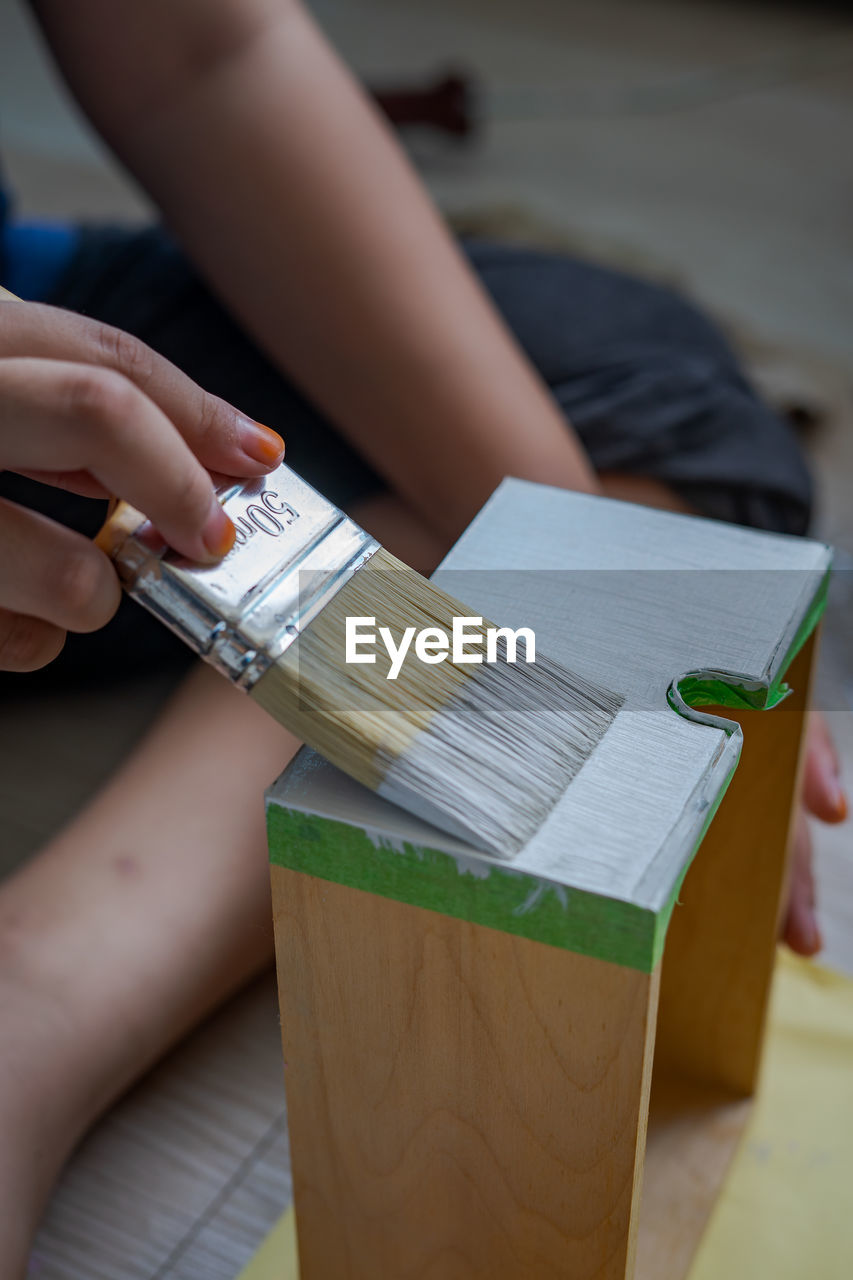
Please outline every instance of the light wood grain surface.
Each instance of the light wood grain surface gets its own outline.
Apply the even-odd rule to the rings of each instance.
[[[718,1196],[720,1185],[734,1156],[751,1111],[751,1103],[719,1087],[671,1077],[663,1073],[653,1077],[634,1280],[657,1280],[685,1276],[707,1222],[709,1209]]]
[[[273,894],[302,1280],[398,1280],[401,1276],[543,1280],[563,1275],[582,1280],[624,1277],[633,1253],[640,1191],[635,1156],[644,1136],[659,978],[277,867],[273,867]]]

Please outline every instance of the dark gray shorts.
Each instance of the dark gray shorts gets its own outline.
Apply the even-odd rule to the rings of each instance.
[[[803,534],[810,520],[811,487],[807,467],[792,428],[759,399],[746,380],[724,338],[712,323],[674,292],[570,257],[479,241],[467,241],[462,247],[477,274],[581,438],[595,468],[647,475],[669,484],[702,514],[767,530]],[[286,436],[289,464],[340,507],[381,491],[385,483],[324,417],[271,365],[209,293],[175,243],[159,227],[139,232],[111,229],[85,229],[73,261],[50,301],[130,331],[185,370],[195,381]],[[118,623],[96,637],[73,637],[52,674],[128,666],[128,646],[149,665],[177,652],[167,633],[126,608]],[[98,527],[102,510],[90,503],[6,475],[0,475],[0,494],[23,501],[90,533]]]

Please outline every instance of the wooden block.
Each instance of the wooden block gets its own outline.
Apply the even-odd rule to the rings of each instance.
[[[722,1087],[698,1084],[689,1078],[660,1074],[655,1060],[650,1101],[636,1261],[635,1280],[682,1280],[689,1275],[690,1265],[752,1110],[752,1100],[734,1096]]]
[[[667,934],[657,1049],[658,1062],[670,1072],[749,1095],[756,1084],[771,975],[786,883],[787,851],[795,798],[798,794],[803,732],[812,678],[814,646],[812,638],[797,657],[787,674],[794,694],[771,712],[735,712],[744,734],[742,757],[719,811],[685,879]]]
[[[509,481],[485,508],[437,574],[440,585],[503,625],[534,626],[541,651],[626,697],[613,725],[536,836],[511,863],[498,861],[383,802],[305,752],[271,790],[268,810],[281,1004],[302,1279],[436,1280],[629,1277],[682,1280],[744,1123],[759,1058],[813,650],[809,640],[820,612],[830,557],[826,547]],[[782,696],[789,667],[798,693],[769,713]],[[744,764],[724,799],[745,735]]]
[[[606,963],[274,866],[273,879],[291,1145],[302,1279],[333,1276],[364,1280],[408,1276],[526,1278],[624,1276],[633,1248],[639,1191],[636,1151],[645,1126],[658,976]]]
[[[813,676],[815,639],[810,638],[787,672],[794,693],[772,711],[731,712],[743,728],[744,744],[737,770],[685,879],[670,922],[663,960],[636,1274],[638,1280],[678,1280],[686,1274],[747,1121],[758,1076],[776,944],[787,883],[788,850],[795,798],[798,794],[806,713]]]

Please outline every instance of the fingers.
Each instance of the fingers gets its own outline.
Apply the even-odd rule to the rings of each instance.
[[[65,640],[65,631],[40,619],[16,614],[0,608],[0,671],[29,672],[46,665],[59,655]]]
[[[219,398],[208,394],[167,360],[125,332],[60,309],[34,304],[0,301],[0,359],[30,357],[71,362],[117,372],[145,394],[173,424],[206,469],[238,476],[262,475],[280,462],[285,449],[279,435],[256,423]]]
[[[815,912],[815,888],[813,870],[813,850],[806,815],[801,806],[797,812],[789,903],[783,930],[783,939],[798,955],[809,956],[816,954],[822,947],[823,943]]]
[[[44,470],[33,470],[19,473],[30,479],[38,481],[43,484],[70,491],[81,496],[99,499],[109,499],[112,495],[97,481],[84,471],[63,472]]]
[[[846,795],[840,780],[840,762],[825,719],[819,712],[812,712],[807,731],[805,764],[803,786],[803,801],[809,813],[827,823],[841,822],[846,818],[848,809]]]
[[[847,800],[839,778],[840,766],[837,753],[824,718],[820,713],[814,712],[810,715],[807,731],[802,803],[798,808],[795,820],[794,848],[789,903],[783,929],[783,939],[797,953],[806,956],[814,955],[823,945],[815,910],[815,887],[813,867],[813,848],[807,817],[808,812],[825,822],[841,822],[847,815]]]
[[[116,492],[150,518],[167,542],[186,557],[206,563],[220,558],[233,546],[234,529],[218,501],[207,469],[237,476],[263,475],[280,461],[284,450],[279,437],[204,391],[164,359],[127,334],[57,309],[12,301],[0,303],[0,466],[92,497]],[[59,654],[66,630],[89,631],[104,624],[113,615],[120,597],[118,580],[106,557],[90,542],[34,513],[0,501],[0,669],[26,671],[43,665]]]
[[[4,552],[0,562],[0,606],[7,612],[41,620],[63,630],[87,632],[104,625],[117,610],[121,593],[117,576],[108,558],[87,538],[36,513],[0,499],[0,544]]]
[[[170,545],[187,557],[204,562],[222,557],[233,545],[234,529],[215,496],[212,479],[162,411],[130,381],[113,371],[58,361],[26,358],[0,360],[0,466],[23,472],[43,469],[47,459],[56,473],[86,471],[110,492],[117,493],[147,514]]]

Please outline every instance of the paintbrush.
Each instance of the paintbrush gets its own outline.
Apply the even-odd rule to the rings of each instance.
[[[538,653],[529,661],[536,637],[528,635],[525,662],[512,652],[526,637],[495,626],[403,564],[285,465],[260,480],[218,482],[217,493],[237,532],[234,548],[215,566],[194,565],[170,550],[141,513],[120,502],[96,540],[114,561],[124,588],[211,664],[289,729],[352,777],[407,810],[499,857],[511,857],[531,838],[603,736],[621,704],[621,698]]]

